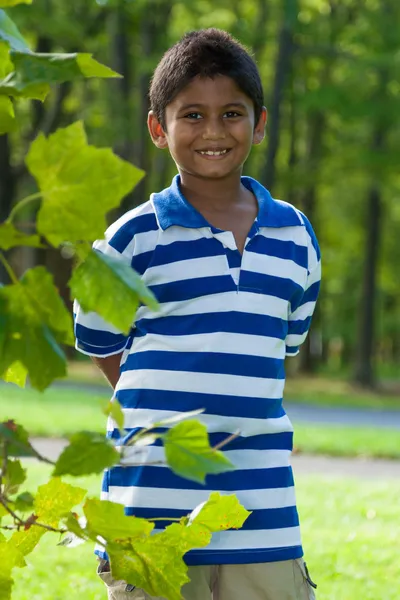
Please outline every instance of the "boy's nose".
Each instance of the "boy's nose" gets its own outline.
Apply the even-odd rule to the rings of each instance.
[[[202,137],[205,140],[216,140],[225,139],[226,135],[224,124],[221,120],[217,120],[207,121]]]

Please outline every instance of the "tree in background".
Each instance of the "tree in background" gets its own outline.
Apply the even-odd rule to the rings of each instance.
[[[324,262],[324,280],[321,299],[311,335],[300,359],[300,368],[307,373],[322,369],[344,369],[353,380],[368,387],[377,384],[376,366],[397,361],[400,349],[400,309],[397,243],[400,229],[399,182],[396,163],[399,143],[399,117],[396,107],[399,100],[399,5],[397,0],[194,0],[77,0],[71,5],[57,0],[38,0],[30,7],[15,7],[15,20],[30,33],[31,44],[37,49],[72,51],[82,45],[125,76],[108,86],[97,80],[59,84],[56,95],[42,106],[34,100],[19,107],[20,129],[8,136],[0,136],[0,213],[5,215],[17,196],[33,191],[33,183],[21,160],[28,143],[41,131],[48,133],[79,118],[84,118],[90,139],[97,144],[111,144],[119,155],[146,170],[146,178],[124,200],[120,211],[145,201],[150,193],[167,185],[176,169],[167,154],[154,150],[146,130],[147,92],[150,76],[163,51],[189,29],[212,26],[228,29],[253,50],[259,63],[270,115],[266,145],[254,150],[245,171],[268,185],[274,195],[294,203],[310,217],[321,243]],[[68,261],[37,250],[12,251],[11,261],[19,272],[38,261],[52,266],[67,299]],[[33,212],[28,212],[20,216],[28,224]]]

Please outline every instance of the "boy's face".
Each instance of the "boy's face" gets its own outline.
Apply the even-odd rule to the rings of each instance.
[[[231,78],[224,76],[218,76],[213,79],[196,77],[182,90],[166,108],[166,132],[161,126],[153,113],[149,113],[149,130],[154,143],[160,148],[168,148],[180,172],[204,179],[222,179],[241,171],[253,144],[258,144],[263,140],[266,120],[266,110],[264,109],[258,123],[255,122],[253,101],[242,92]]]

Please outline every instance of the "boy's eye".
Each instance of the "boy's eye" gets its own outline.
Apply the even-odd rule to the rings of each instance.
[[[201,118],[202,118],[200,114],[201,113],[193,112],[191,113],[187,113],[189,114],[185,115],[185,118],[187,118],[191,120],[197,120]]]
[[[240,113],[239,113],[235,111],[229,111],[225,113],[226,116],[231,118],[233,117],[237,117],[241,116]]]

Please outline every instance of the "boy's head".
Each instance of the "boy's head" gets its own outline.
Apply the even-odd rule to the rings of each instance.
[[[257,124],[263,109],[264,101],[263,88],[257,66],[245,48],[228,33],[214,28],[188,32],[183,38],[166,52],[155,70],[150,87],[150,102],[151,108],[165,132],[167,128],[165,116],[167,105],[171,103],[180,91],[184,89],[195,77],[213,79],[218,76],[225,76],[231,78],[242,92],[252,100],[254,107],[254,120]]]
[[[266,110],[263,106],[263,89],[256,64],[243,46],[226,32],[215,29],[207,29],[189,33],[165,53],[155,71],[150,88],[151,109],[148,122],[150,134],[157,147],[168,148],[180,172],[203,178],[225,178],[241,171],[253,144],[258,144],[263,140],[266,118]]]

